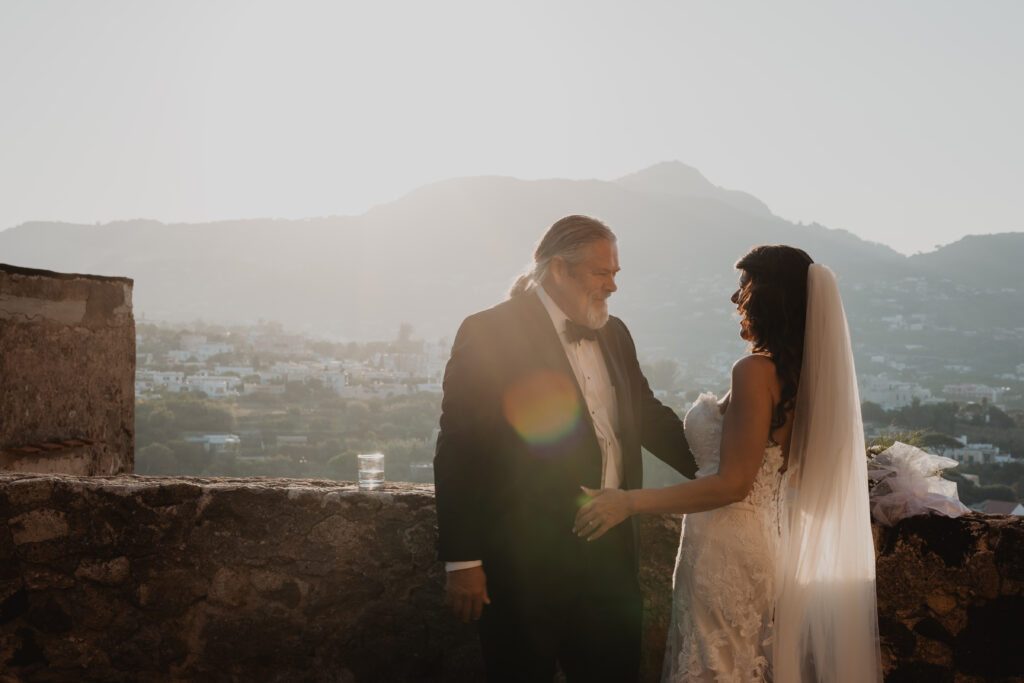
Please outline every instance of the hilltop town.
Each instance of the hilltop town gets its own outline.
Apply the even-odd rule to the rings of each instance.
[[[430,342],[415,338],[413,325],[402,324],[391,341],[333,342],[290,331],[277,322],[231,327],[199,323],[185,327],[140,321],[137,326],[136,413],[137,470],[141,473],[316,477],[351,480],[356,477],[355,457],[359,452],[386,452],[389,479],[431,483],[433,448],[440,408],[442,378],[450,347],[448,338]],[[982,505],[987,499],[1024,500],[1024,419],[1024,410],[1006,405],[1006,399],[1019,400],[1012,389],[967,381],[937,385],[949,377],[977,377],[971,366],[943,364],[899,341],[901,336],[935,332],[928,314],[894,315],[876,321],[888,342],[872,344],[883,351],[864,357],[863,342],[858,345],[859,380],[867,439],[876,441],[896,438],[918,441],[930,451],[956,459],[963,464],[951,477],[958,481],[964,501]],[[682,414],[703,387],[723,393],[728,386],[729,366],[742,347],[713,354],[706,363],[664,358],[648,360],[643,367],[658,398]],[[672,482],[672,475],[650,458],[648,478],[653,485]],[[1024,377],[1024,363],[1004,379],[1019,383]]]

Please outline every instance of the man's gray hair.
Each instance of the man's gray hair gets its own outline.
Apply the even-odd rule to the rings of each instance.
[[[582,215],[570,215],[559,220],[550,227],[538,243],[534,253],[533,262],[523,274],[519,276],[509,291],[509,299],[522,294],[543,282],[549,271],[552,260],[556,257],[561,257],[570,267],[583,261],[587,246],[594,241],[603,239],[615,242],[617,237],[605,224],[594,218]]]

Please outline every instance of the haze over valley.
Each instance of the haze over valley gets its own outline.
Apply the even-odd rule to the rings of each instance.
[[[798,245],[836,272],[841,283],[862,373],[877,371],[923,383],[965,380],[999,385],[998,375],[1013,375],[1024,360],[1024,299],[1019,288],[1018,264],[1024,259],[1024,233],[971,236],[929,253],[907,257],[886,246],[816,224],[795,224],[777,217],[762,201],[741,191],[721,188],[684,163],[668,161],[613,181],[521,180],[504,177],[459,178],[428,185],[359,216],[253,220],[167,225],[145,219],[93,225],[27,223],[0,233],[0,261],[28,267],[134,277],[136,318],[171,323],[249,324],[271,320],[312,337],[338,341],[390,340],[402,323],[411,324],[417,337],[435,342],[452,337],[462,317],[502,300],[512,279],[526,267],[537,239],[554,220],[569,213],[585,213],[604,219],[618,234],[622,269],[610,309],[630,325],[642,357],[676,360],[689,375],[719,383],[730,362],[744,351],[729,298],[737,280],[732,263],[750,247],[764,242]],[[945,366],[971,367],[968,377]]]

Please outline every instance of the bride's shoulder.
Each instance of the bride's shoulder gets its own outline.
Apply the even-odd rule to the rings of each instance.
[[[739,387],[761,387],[772,388],[778,383],[775,364],[770,357],[760,354],[751,354],[741,358],[734,363],[732,370],[732,382],[734,390]]]
[[[752,353],[737,360],[733,366],[733,373],[757,374],[767,374],[775,372],[775,363],[769,356],[756,353]]]

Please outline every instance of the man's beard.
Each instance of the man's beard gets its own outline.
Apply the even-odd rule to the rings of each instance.
[[[591,299],[587,305],[585,315],[585,322],[587,326],[593,329],[600,329],[607,323],[609,316],[606,298],[597,300]]]

